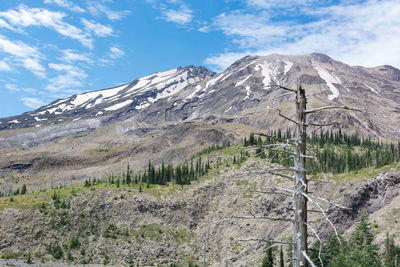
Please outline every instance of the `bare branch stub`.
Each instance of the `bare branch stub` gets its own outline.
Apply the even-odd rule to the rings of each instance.
[[[278,113],[278,115],[289,121],[290,121],[296,124],[297,126],[298,122],[289,118],[282,114],[280,109],[277,109]]]
[[[373,112],[371,112],[355,108],[346,106],[345,105],[341,106],[336,106],[330,105],[332,106],[326,106],[309,110],[305,110],[304,113],[307,114],[313,113],[324,110],[335,109],[343,109],[351,111],[361,112],[363,113],[370,114],[378,116],[385,118],[387,118],[387,117],[381,114]]]
[[[317,267],[312,261],[307,254],[305,250],[304,251],[303,249],[302,254],[304,257],[308,262],[311,266],[312,267]]]
[[[276,244],[287,245],[293,245],[293,243],[289,242],[278,241],[270,239],[261,239],[255,238],[252,238],[248,239],[239,239],[236,241],[241,241],[246,242],[251,241],[268,242]]]
[[[276,86],[280,88],[281,89],[292,92],[293,93],[297,93],[297,90],[291,89],[277,84],[273,84],[270,86]]]
[[[306,126],[309,127],[309,126],[322,127],[336,125],[340,125],[340,123],[334,122],[330,123],[323,124],[311,123],[306,123]]]
[[[230,220],[235,219],[263,219],[275,221],[281,221],[292,222],[294,221],[290,218],[273,217],[263,216],[231,216],[233,217],[229,217],[215,222],[213,222],[217,224],[220,223]]]

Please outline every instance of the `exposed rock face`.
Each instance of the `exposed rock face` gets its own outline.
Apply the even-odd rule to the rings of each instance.
[[[329,216],[334,224],[338,226],[339,233],[343,233],[355,223],[361,213],[371,214],[381,209],[393,201],[397,197],[400,195],[400,172],[387,172],[364,182],[354,192],[346,193],[344,191],[343,200],[344,198],[343,205],[351,209],[332,208],[328,211],[330,215]],[[321,229],[328,229],[330,224],[324,223],[321,227]]]

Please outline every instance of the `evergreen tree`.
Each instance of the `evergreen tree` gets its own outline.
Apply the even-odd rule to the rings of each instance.
[[[284,256],[282,246],[280,248],[280,267],[284,267]]]
[[[400,256],[399,251],[400,253],[400,248],[395,245],[394,242],[393,238],[390,237],[388,231],[387,233],[385,242],[385,246],[383,254],[383,260],[386,267],[395,267],[400,265]]]
[[[22,195],[26,194],[27,190],[26,186],[27,185],[23,184],[20,194]]]
[[[352,235],[348,243],[346,244],[342,244],[341,251],[332,261],[329,266],[339,267],[350,267],[354,266],[365,267],[381,267],[380,257],[378,253],[378,247],[373,243],[374,239],[374,235],[371,230],[371,227],[367,219],[367,216],[364,212],[361,216],[360,220],[357,225],[356,230]]]
[[[127,165],[126,180],[126,184],[130,184],[132,182],[131,175],[130,171],[129,164]]]
[[[272,246],[272,242],[267,242],[267,244],[265,246],[265,254],[262,263],[262,267],[273,267],[274,265],[274,259],[273,250],[271,246]]]

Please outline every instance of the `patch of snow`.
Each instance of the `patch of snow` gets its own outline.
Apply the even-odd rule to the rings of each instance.
[[[366,84],[364,84],[365,86],[375,93],[378,94],[377,90],[375,90],[375,89],[371,87]]]
[[[243,100],[245,100],[249,98],[252,92],[250,88],[250,86],[246,86],[246,93],[247,93],[246,97],[243,98]]]
[[[341,80],[337,77],[325,69],[319,66],[315,65],[314,66],[314,67],[317,71],[319,75],[326,83],[330,90],[331,90],[332,94],[327,97],[329,98],[327,99],[332,100],[338,97],[340,93],[339,92],[337,88],[333,85],[333,83],[340,84],[342,84]]]
[[[142,88],[146,86],[152,82],[149,80],[145,80],[139,79],[138,83],[134,86],[128,90],[128,92],[132,92]]]
[[[284,73],[285,75],[289,72],[292,67],[294,63],[290,61],[285,60],[283,61],[285,65],[284,66]]]
[[[125,101],[114,105],[106,108],[104,110],[108,111],[112,111],[117,110],[123,107],[132,103],[134,101],[131,99]]]
[[[96,113],[95,117],[103,115],[103,113],[104,112],[100,111]]]
[[[1,122],[0,122],[1,125],[3,123]]]
[[[188,84],[186,81],[184,82],[175,84],[162,91],[162,92],[157,94],[155,98],[150,97],[148,100],[153,103],[158,100],[160,99],[169,97],[177,93],[187,86]]]
[[[186,99],[190,99],[194,97],[198,91],[199,92],[202,88],[201,85],[197,85],[195,88],[195,89],[190,95],[186,97]]]
[[[232,109],[232,106],[229,107],[229,108],[224,111],[224,113],[225,113]]]
[[[176,73],[179,70],[176,68],[162,72],[159,72],[155,74],[159,77],[161,77],[170,76]]]
[[[101,94],[98,92],[90,92],[88,93],[76,95],[73,101],[71,101],[71,104],[75,106],[79,106],[97,97],[97,96]]]
[[[17,124],[21,122],[16,119],[15,120],[9,121],[7,122],[9,123],[13,123]]]
[[[140,78],[139,79],[138,83],[127,92],[132,92],[136,91],[141,92],[146,91],[152,87],[154,85],[164,81],[168,79],[178,71],[178,70],[179,69],[175,68],[164,72],[159,72],[155,74],[151,74],[151,75]],[[187,76],[187,71],[186,74]]]
[[[39,119],[41,118],[35,117],[33,118],[37,121],[44,121],[49,120],[47,118]]]
[[[42,124],[39,124],[35,125],[35,127],[40,127],[41,125]]]
[[[235,87],[237,87],[241,85],[249,79],[252,75],[251,73],[249,76],[248,76],[243,80],[237,83],[236,83]]]
[[[164,82],[158,83],[156,86],[157,89],[160,90],[164,88],[170,84],[178,82],[179,83],[183,82],[187,85],[188,84],[187,80],[188,74],[188,72],[184,72],[179,75],[175,77]]]
[[[146,103],[139,105],[134,108],[138,110],[146,108],[151,105],[149,104],[151,103]]]
[[[255,61],[253,61],[249,63],[243,67],[236,71],[236,73],[239,72],[244,69],[253,64]]]
[[[81,119],[81,117],[73,119],[73,121],[77,121]]]
[[[64,99],[60,100],[50,106],[55,106],[60,104],[70,99],[68,98],[66,99]]]
[[[263,82],[265,90],[266,89],[268,89],[272,81],[271,77],[270,76],[273,71],[270,67],[268,63],[268,62],[265,61],[264,64],[257,64],[255,67],[255,71],[261,71],[262,76],[264,76]]]
[[[212,89],[214,90],[211,90],[207,93],[212,93],[216,90]]]
[[[222,73],[215,78],[208,81],[207,81],[205,89],[206,89],[211,86],[212,86],[218,82],[218,80],[220,80],[224,75],[224,73]]]
[[[222,78],[221,81],[221,82],[225,80],[233,74],[233,72],[230,73]]]

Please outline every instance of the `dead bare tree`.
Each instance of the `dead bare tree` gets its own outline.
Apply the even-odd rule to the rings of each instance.
[[[320,197],[315,196],[308,191],[308,182],[306,174],[306,159],[314,157],[307,155],[306,137],[307,139],[307,127],[320,127],[338,124],[334,122],[323,124],[307,122],[307,115],[324,110],[337,109],[341,109],[382,116],[382,115],[346,106],[326,106],[314,109],[306,109],[307,100],[305,91],[300,85],[296,90],[281,86],[277,87],[290,92],[281,96],[295,95],[296,114],[294,120],[282,114],[281,110],[277,110],[279,116],[290,122],[295,124],[295,134],[294,138],[288,139],[281,139],[269,134],[259,133],[252,133],[256,135],[272,138],[282,143],[261,146],[277,153],[284,153],[294,159],[294,163],[293,167],[285,168],[273,168],[250,172],[253,173],[267,173],[289,179],[293,181],[293,188],[291,189],[274,187],[267,191],[257,191],[258,193],[275,194],[280,192],[284,194],[290,194],[293,198],[293,218],[286,218],[250,215],[252,216],[233,216],[216,222],[221,223],[227,220],[236,219],[264,219],[276,221],[284,221],[293,223],[293,237],[292,242],[285,242],[272,240],[268,240],[273,246],[280,245],[289,245],[293,247],[293,267],[310,266],[317,266],[312,261],[307,253],[308,251],[308,229],[312,232],[312,236],[318,239],[321,245],[321,239],[316,231],[307,220],[307,212],[319,212],[323,217],[332,227],[340,244],[337,230],[328,217],[322,203],[345,209],[349,208]],[[288,171],[293,172],[292,176],[282,173],[278,171]],[[321,252],[321,246],[320,244],[319,257],[322,267]],[[315,209],[308,209],[308,203],[312,204]],[[246,241],[261,241],[261,239],[250,239]]]

